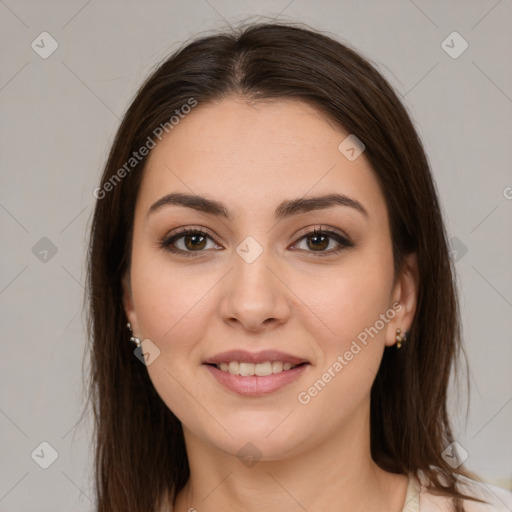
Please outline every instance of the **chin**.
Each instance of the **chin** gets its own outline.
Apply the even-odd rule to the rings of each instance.
[[[265,418],[261,413],[250,415],[244,419],[239,418],[232,422],[226,421],[222,424],[226,431],[219,427],[213,431],[210,422],[203,426],[203,433],[196,432],[206,443],[230,455],[243,459],[269,461],[281,460],[304,448],[311,436],[306,432],[303,424],[299,426],[291,418],[283,420],[283,415],[272,414]]]

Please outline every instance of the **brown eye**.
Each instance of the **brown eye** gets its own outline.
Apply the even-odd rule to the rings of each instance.
[[[319,234],[313,234],[315,235],[310,235],[307,237],[308,243],[308,247],[309,247],[315,250],[318,249],[323,250],[321,249],[326,249],[329,245],[329,238],[331,238],[327,235]]]
[[[206,244],[205,243],[207,237],[206,237],[202,235],[193,234],[191,235],[186,235],[182,237],[185,241],[185,245],[187,249],[192,250],[199,249],[199,250],[204,248]]]
[[[352,247],[353,245],[348,239],[335,231],[328,229],[315,229],[303,235],[298,242],[306,239],[306,252],[318,253],[317,256],[329,255],[340,251],[348,247]],[[330,245],[333,240],[339,247],[330,250],[326,250]]]
[[[160,246],[168,251],[189,256],[194,256],[194,253],[202,253],[206,247],[209,240],[214,241],[210,235],[199,229],[184,228],[177,233],[166,237],[160,242]]]

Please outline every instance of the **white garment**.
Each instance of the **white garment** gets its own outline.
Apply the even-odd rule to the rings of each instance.
[[[470,500],[464,500],[464,505],[466,512],[512,512],[512,492],[498,487],[457,475],[459,483],[457,487],[462,493],[486,500],[488,504],[481,503]],[[429,492],[413,475],[409,475],[409,479],[404,507],[401,512],[452,512],[453,508],[451,499],[448,497],[435,495]]]

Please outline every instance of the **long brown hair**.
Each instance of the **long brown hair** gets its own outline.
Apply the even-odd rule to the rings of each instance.
[[[404,254],[417,252],[420,276],[416,315],[403,348],[387,347],[371,391],[371,454],[376,463],[387,472],[419,475],[419,470],[428,478],[430,491],[453,498],[454,511],[464,510],[461,498],[473,498],[457,491],[457,474],[475,479],[475,475],[461,466],[453,470],[441,454],[453,440],[447,409],[447,393],[451,372],[457,370],[462,347],[455,279],[436,190],[422,145],[404,106],[373,64],[350,47],[301,24],[256,23],[200,37],[182,47],[160,65],[142,85],[128,109],[117,132],[99,186],[92,225],[88,261],[88,282],[90,358],[89,399],[95,415],[95,480],[99,512],[157,511],[164,496],[176,496],[190,476],[181,425],[156,392],[146,370],[134,355],[122,302],[122,279],[130,264],[134,208],[147,156],[133,161],[134,153],[155,138],[155,130],[163,125],[170,132],[170,118],[193,100],[199,105],[236,95],[248,100],[292,98],[310,103],[365,144],[365,155],[378,179],[386,201],[390,220],[395,269],[399,273]]]

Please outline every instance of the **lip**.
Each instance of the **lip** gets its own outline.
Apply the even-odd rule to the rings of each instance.
[[[203,365],[220,384],[232,391],[240,395],[251,397],[263,396],[277,391],[289,384],[298,379],[309,366],[309,364],[304,364],[288,370],[266,376],[245,376],[235,375],[225,372],[214,366],[205,363]],[[255,361],[260,362],[268,361],[268,358],[263,361]],[[269,359],[283,361],[278,358],[274,359]],[[253,362],[246,359],[245,362]],[[225,362],[224,359],[219,362]],[[232,361],[237,359],[229,359]]]
[[[256,364],[271,361],[289,362],[293,365],[297,365],[303,363],[309,363],[306,359],[301,358],[275,350],[265,350],[257,352],[251,352],[243,350],[231,350],[214,355],[203,362],[203,364],[213,364],[228,363],[232,361],[236,361]]]

